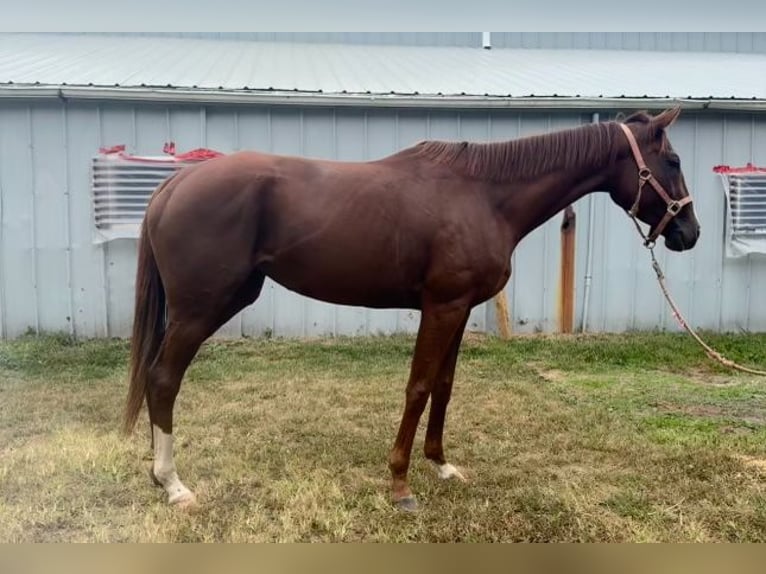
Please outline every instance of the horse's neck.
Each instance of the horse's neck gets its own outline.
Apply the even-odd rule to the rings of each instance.
[[[495,203],[511,229],[512,235],[519,240],[550,219],[566,207],[588,194],[597,191],[607,191],[607,170],[587,169],[574,167],[564,170],[559,170],[540,176],[534,180],[521,183],[505,184],[497,187],[492,191],[497,199]]]
[[[503,183],[496,176],[493,183],[487,183],[494,204],[509,224],[512,235],[520,239],[548,220],[567,206],[589,193],[599,190],[607,191],[608,174],[611,166],[621,148],[620,140],[614,140],[614,127],[608,124],[586,126],[565,132],[551,133],[515,141],[495,149],[480,148],[491,153],[474,155],[476,173],[501,174]],[[504,175],[504,169],[510,168],[509,172]]]

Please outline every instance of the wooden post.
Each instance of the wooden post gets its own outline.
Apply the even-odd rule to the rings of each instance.
[[[494,300],[495,301],[496,317],[497,326],[502,339],[509,339],[511,336],[511,331],[507,299],[505,289],[503,289],[495,295]]]
[[[574,326],[575,252],[575,242],[576,220],[574,211],[571,205],[565,208],[561,226],[561,260],[559,302],[559,323],[560,333],[572,333]]]

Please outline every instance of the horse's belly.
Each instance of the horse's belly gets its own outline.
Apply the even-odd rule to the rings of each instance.
[[[419,308],[421,286],[414,280],[408,280],[404,274],[393,266],[382,263],[376,265],[360,264],[354,267],[346,261],[323,263],[317,261],[288,264],[281,262],[263,265],[263,268],[267,275],[285,288],[310,298],[337,304],[375,308]]]

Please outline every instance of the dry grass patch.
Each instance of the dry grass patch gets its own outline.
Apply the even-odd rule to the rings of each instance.
[[[766,541],[764,390],[762,382],[746,376],[721,372],[681,337],[637,334],[611,337],[524,337],[507,342],[471,335],[464,346],[447,421],[445,445],[449,459],[466,472],[468,483],[438,481],[422,455],[425,416],[413,450],[411,480],[423,508],[416,516],[398,513],[389,503],[386,459],[399,422],[412,342],[409,337],[296,341],[254,340],[207,344],[187,375],[177,406],[177,462],[182,479],[195,491],[203,507],[193,515],[167,507],[162,491],[151,486],[147,473],[151,461],[145,413],[133,438],[124,441],[117,433],[125,390],[127,344],[119,341],[78,342],[48,336],[0,344],[0,541]],[[763,337],[719,337],[731,357],[754,364],[766,363]],[[727,377],[727,385],[699,384],[703,376]]]

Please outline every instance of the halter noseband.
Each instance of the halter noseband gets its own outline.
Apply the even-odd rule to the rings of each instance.
[[[651,247],[672,218],[676,216],[685,205],[692,202],[691,196],[687,196],[679,200],[675,200],[670,197],[659,182],[654,178],[650,169],[646,166],[632,131],[624,124],[619,124],[628,139],[634,158],[638,167],[638,190],[635,201],[629,211],[629,215],[633,218],[639,231],[644,238],[644,246]],[[647,238],[642,232],[636,220],[643,187],[648,181],[657,193],[665,202],[667,206],[667,211],[653,232]]]

